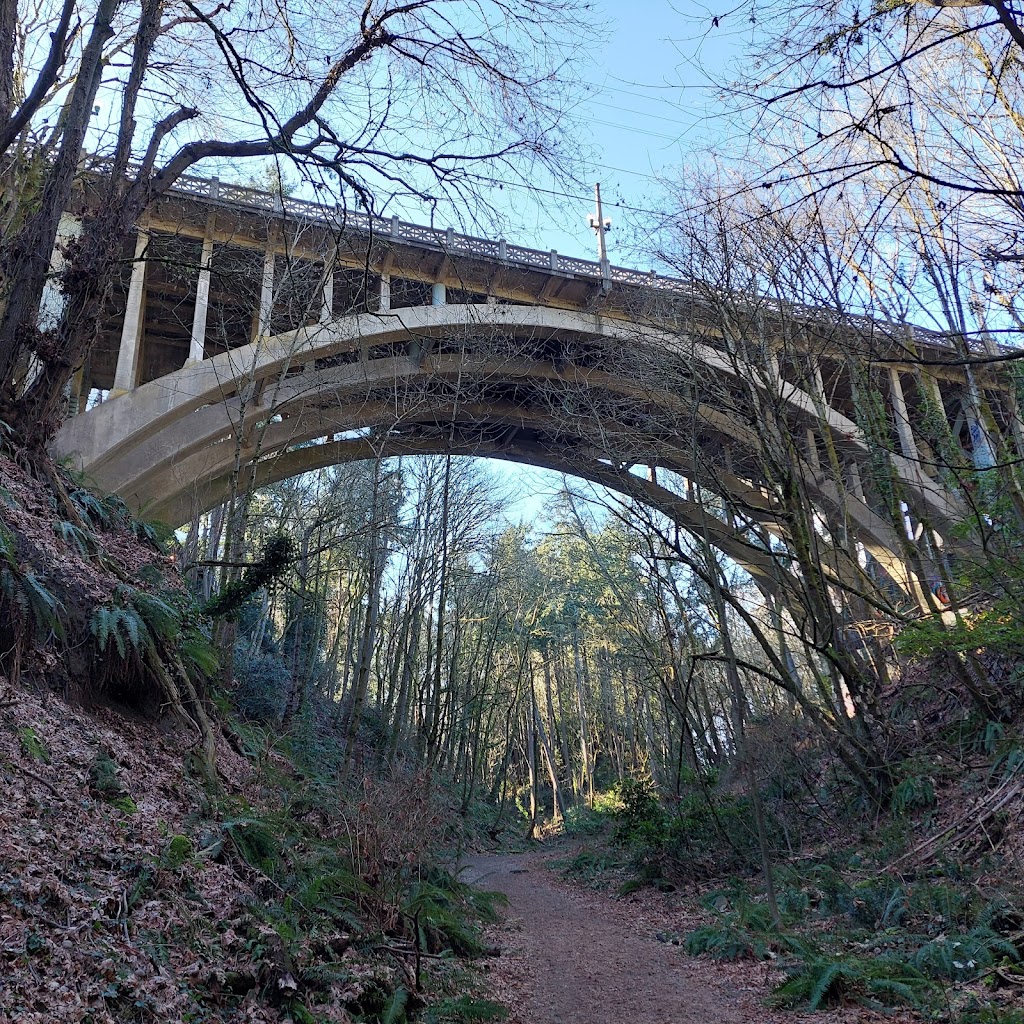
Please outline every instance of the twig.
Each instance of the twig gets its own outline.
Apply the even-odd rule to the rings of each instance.
[[[20,771],[27,776],[46,788],[58,799],[63,799],[63,796],[51,783],[44,779],[27,767],[21,766]]]
[[[375,949],[389,952],[406,956],[416,956],[439,960],[450,959],[443,954],[431,954],[414,949],[407,949],[386,945],[375,945]]]
[[[946,827],[936,835],[927,838],[905,854],[890,863],[884,870],[891,870],[900,864],[925,852],[931,856],[943,841],[969,827],[975,830],[993,816],[1022,791],[1021,781],[1014,776],[1002,783],[983,800],[978,802],[957,820]]]
[[[123,889],[119,895],[118,915],[117,919],[121,926],[126,943],[131,947],[132,943],[128,928],[128,915],[129,911],[128,898],[128,889]]]

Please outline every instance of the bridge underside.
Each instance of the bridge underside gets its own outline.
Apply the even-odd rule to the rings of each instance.
[[[122,395],[67,423],[57,438],[57,452],[72,455],[100,488],[117,493],[144,514],[176,525],[227,499],[233,487],[244,489],[353,459],[447,452],[501,458],[573,474],[644,501],[699,537],[705,537],[769,586],[778,581],[783,564],[769,549],[785,550],[788,530],[773,482],[765,477],[764,432],[754,393],[721,352],[702,343],[590,314],[538,307],[463,304],[417,307],[345,317],[267,338],[184,367]],[[857,587],[866,571],[845,531],[852,531],[877,577],[879,567],[904,594],[914,595],[917,581],[904,562],[906,541],[870,503],[799,454],[796,470],[818,514],[820,551],[836,582]],[[866,448],[854,423],[802,390],[785,385],[784,414],[794,432],[828,430],[831,447],[853,463]],[[892,458],[916,513],[946,530],[961,516],[953,499],[914,465],[896,454]]]

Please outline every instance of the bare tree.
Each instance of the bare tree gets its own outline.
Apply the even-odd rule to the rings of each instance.
[[[479,174],[525,174],[537,163],[555,169],[564,155],[560,115],[567,88],[564,44],[575,0],[486,0],[455,6],[434,0],[247,7],[243,13],[222,5],[103,0],[94,11],[68,0],[49,24],[34,27],[35,43],[51,29],[40,69],[13,68],[22,51],[17,2],[9,0],[0,19],[0,173],[17,209],[7,212],[0,254],[0,414],[25,442],[38,451],[59,423],[61,400],[70,376],[88,355],[126,233],[150,203],[196,164],[271,158],[292,161],[311,184],[350,205],[373,206],[375,189],[431,202],[479,198]],[[88,188],[82,234],[65,247],[66,267],[58,276],[65,303],[57,326],[40,332],[36,320],[62,213],[67,209],[89,148],[103,157],[102,173]],[[115,107],[108,134],[96,131],[99,97]],[[102,82],[107,67],[114,68],[114,82]]]

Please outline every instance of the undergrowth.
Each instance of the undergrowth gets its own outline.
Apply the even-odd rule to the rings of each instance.
[[[272,802],[260,807],[237,795],[221,797],[195,825],[195,842],[175,836],[160,855],[162,864],[186,865],[206,859],[228,862],[254,877],[258,895],[241,919],[223,924],[251,948],[255,967],[229,991],[219,990],[215,997],[226,1006],[239,1006],[254,990],[274,995],[295,1021],[313,1021],[344,992],[346,1010],[355,1021],[427,1021],[442,1024],[503,1019],[503,1008],[475,993],[461,963],[486,953],[481,928],[496,919],[502,895],[478,890],[458,880],[451,857],[455,813],[440,784],[423,772],[400,767],[365,776],[354,792],[338,791],[332,750],[319,747],[316,768],[296,738],[276,744],[272,736],[253,724],[235,723]]]
[[[993,871],[994,853],[978,858],[936,857],[922,868],[902,872],[887,866],[906,856],[915,828],[927,835],[937,812],[940,788],[958,785],[968,792],[1007,782],[1017,770],[1017,741],[1002,727],[977,732],[991,763],[986,775],[970,777],[922,754],[906,761],[897,774],[888,816],[864,831],[856,846],[836,846],[778,860],[773,871],[780,922],[775,923],[762,887],[749,806],[744,799],[720,787],[713,775],[693,780],[680,800],[662,801],[648,780],[630,780],[616,787],[600,812],[590,812],[566,826],[587,844],[559,865],[566,874],[597,888],[615,886],[619,896],[649,885],[668,891],[676,885],[702,883],[701,924],[676,939],[689,953],[727,961],[762,961],[782,975],[771,997],[775,1006],[815,1010],[854,1003],[876,1009],[907,1006],[939,1019],[973,1024],[982,1021],[1015,1023],[1014,1010],[1004,1011],[1024,986],[1024,916],[1018,898]],[[779,851],[793,826],[772,816],[768,820],[772,850]]]

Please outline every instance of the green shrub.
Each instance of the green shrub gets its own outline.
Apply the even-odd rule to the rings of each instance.
[[[745,959],[764,960],[769,954],[769,945],[765,938],[739,925],[725,921],[714,924],[702,926],[686,936],[685,945],[687,952],[691,955],[707,954],[718,960],[731,961]]]
[[[1015,965],[1021,959],[1014,944],[986,927],[979,927],[963,935],[941,936],[922,945],[912,959],[913,965],[929,977],[941,980],[963,981],[974,977],[1003,960]]]
[[[758,840],[753,824],[752,808],[746,797],[724,794],[712,796],[692,792],[680,800],[670,826],[667,843],[667,853],[675,862],[685,866],[688,874],[695,876],[712,876],[730,872],[744,872],[756,869],[760,863]],[[770,844],[777,839],[777,826],[769,814],[767,821]]]
[[[774,1002],[784,1006],[804,1006],[812,1010],[854,1001],[869,1005],[889,1005],[895,1002],[920,1007],[932,991],[932,984],[919,970],[897,957],[886,955],[864,958],[849,956],[835,957],[819,953],[795,962],[788,972],[787,979],[775,989]]]
[[[622,860],[608,851],[584,848],[571,858],[558,861],[554,864],[568,876],[590,883],[596,882],[605,871],[617,869],[623,866]]]
[[[622,805],[613,812],[616,840],[642,853],[660,852],[666,844],[671,819],[659,800],[652,782],[647,779],[627,779],[620,784],[617,792]]]
[[[601,833],[607,828],[608,820],[606,815],[584,806],[573,806],[566,809],[563,825],[564,830],[567,835],[582,836],[593,836]]]
[[[630,849],[636,859],[644,863],[655,861],[684,870],[688,877],[711,877],[725,873],[754,870],[761,862],[750,802],[745,797],[699,790],[682,795],[673,811],[668,809],[658,800],[650,780],[626,780],[618,789],[622,807],[613,812],[616,840]],[[776,839],[778,831],[776,822],[769,816],[770,842]]]
[[[233,702],[240,715],[250,721],[264,723],[278,723],[283,715],[291,681],[291,675],[288,668],[280,658],[272,655],[261,655],[250,659],[236,649],[235,672],[236,689],[233,694]]]

